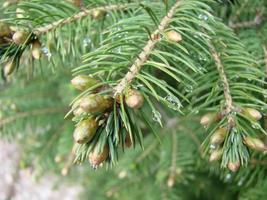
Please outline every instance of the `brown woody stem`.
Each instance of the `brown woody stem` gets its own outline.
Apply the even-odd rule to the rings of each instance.
[[[132,4],[124,4],[122,5],[112,5],[99,7],[91,9],[86,9],[72,16],[65,19],[61,19],[57,21],[39,28],[35,29],[34,32],[37,35],[43,34],[48,32],[52,30],[62,26],[79,20],[87,16],[91,15],[96,11],[104,11],[104,12],[120,10],[124,9],[130,6]]]
[[[127,85],[131,83],[136,76],[137,76],[144,64],[147,60],[151,52],[154,48],[156,44],[160,39],[157,35],[165,30],[166,28],[169,24],[172,18],[175,13],[175,10],[179,7],[180,3],[180,0],[177,0],[175,4],[172,7],[167,14],[161,21],[158,27],[153,33],[151,37],[146,44],[146,45],[143,49],[143,51],[139,54],[131,67],[125,76],[118,84],[114,89],[114,93],[115,95],[120,94],[122,93],[127,86]]]

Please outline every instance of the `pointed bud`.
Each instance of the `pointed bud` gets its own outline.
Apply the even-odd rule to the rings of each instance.
[[[224,139],[225,139],[227,132],[225,128],[220,128],[214,132],[210,139],[210,143],[214,145],[217,145],[223,143]]]
[[[228,162],[227,166],[229,170],[233,172],[237,172],[239,170],[240,166],[240,162]]]
[[[56,156],[55,156],[54,160],[56,163],[60,163],[60,162],[64,161],[65,157],[62,155],[58,155]]]
[[[210,124],[214,119],[215,115],[215,113],[210,113],[212,112],[208,113],[202,116],[200,122],[201,125],[206,126]]]
[[[169,38],[169,40],[174,42],[178,42],[182,41],[182,35],[176,31],[172,30],[170,32],[169,30],[166,34],[168,40]]]
[[[14,43],[18,45],[22,45],[26,43],[29,37],[29,33],[28,33],[24,31],[18,31],[14,33],[12,38]]]
[[[84,91],[85,90],[91,87],[96,85],[98,82],[98,81],[91,77],[84,75],[79,75],[75,77],[71,80],[71,84],[78,90]]]
[[[212,162],[217,161],[221,159],[223,153],[222,149],[219,149],[214,151],[210,154],[209,161]]]
[[[82,144],[89,142],[93,137],[95,134],[98,127],[98,122],[93,119],[86,119],[88,120],[84,120],[79,123],[78,124],[75,130],[73,135],[74,139],[77,143]]]
[[[262,114],[257,110],[252,108],[245,108],[243,109],[244,115],[246,115],[248,117],[253,119],[254,120],[260,120],[262,118]]]
[[[259,151],[266,151],[266,147],[264,143],[260,139],[249,137],[245,137],[244,140],[244,144],[245,142],[246,146],[252,149]]]
[[[97,167],[105,161],[108,157],[109,153],[109,149],[108,145],[105,145],[103,151],[99,153],[96,149],[96,147],[91,153],[90,151],[89,157],[89,161],[92,167],[93,166],[95,168]]]
[[[11,33],[11,30],[8,25],[3,22],[0,22],[0,37],[7,36]]]
[[[95,19],[99,19],[103,17],[105,15],[105,11],[99,9],[95,9],[92,13],[93,18]]]
[[[108,96],[103,96],[95,94],[92,94],[83,98],[80,104],[80,106],[84,111],[92,114],[99,113],[103,112],[112,106],[113,103],[111,98]]]
[[[128,149],[129,148],[132,146],[132,142],[129,134],[127,134],[125,138],[125,145]]]
[[[40,59],[41,55],[41,44],[39,40],[37,39],[33,41],[32,46],[32,55],[34,59]]]
[[[175,176],[170,176],[167,181],[167,185],[170,189],[171,188],[175,185]]]
[[[130,90],[129,90],[126,96],[126,102],[127,106],[134,109],[138,109],[142,107],[143,106],[144,98],[141,93],[137,90],[132,89]]]
[[[16,62],[13,60],[9,61],[8,61],[6,65],[4,67],[4,75],[7,76],[12,74],[16,67]]]
[[[61,170],[61,175],[63,176],[67,176],[69,172],[69,169],[65,167]]]

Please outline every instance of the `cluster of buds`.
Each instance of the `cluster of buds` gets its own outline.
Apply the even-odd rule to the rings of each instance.
[[[6,77],[12,74],[18,65],[19,63],[20,57],[27,46],[31,46],[31,53],[34,59],[40,59],[41,55],[41,44],[38,38],[32,34],[26,31],[21,30],[17,30],[13,27],[11,27],[7,24],[3,22],[0,22],[0,45],[3,45],[3,51],[11,51],[11,48],[17,48],[16,46],[12,46],[12,44],[20,45],[21,47],[23,44],[23,48],[19,48],[19,51],[14,51],[17,52],[13,55],[10,55],[2,60],[4,60],[4,70],[3,68],[4,76]]]
[[[209,161],[211,162],[220,160],[223,154],[223,146],[225,139],[232,129],[230,125],[229,127],[221,127],[216,130],[215,131],[211,136],[210,139],[210,148],[211,146]],[[259,151],[264,152],[267,150],[267,148],[263,141],[259,139],[248,136],[243,138],[243,143],[250,149]],[[225,114],[221,114],[215,113],[210,112],[201,117],[200,122],[205,128],[213,123],[217,123],[221,121],[224,115]],[[239,110],[240,113],[247,118],[256,121],[260,120],[262,117],[261,113],[259,111],[252,108],[244,108]],[[236,172],[240,167],[240,162],[238,161],[234,162],[230,161],[227,165],[228,169],[234,172]]]
[[[95,137],[98,130],[105,125],[106,125],[113,107],[115,105],[118,109],[120,106],[120,97],[113,98],[111,94],[109,95],[103,95],[99,94],[107,87],[98,87],[99,81],[90,76],[82,75],[78,75],[71,80],[71,84],[78,90],[83,92],[91,89],[92,93],[79,99],[73,103],[71,110],[77,121],[78,118],[78,122],[74,131],[73,135],[74,141],[78,144],[85,144],[94,145],[90,148],[91,150],[88,156],[89,162],[94,168],[96,168],[107,160],[109,156],[109,146],[107,143],[100,152],[99,148],[95,148],[99,146],[98,138],[99,135]],[[137,90],[129,89],[125,98],[126,105],[131,108],[136,109],[140,108],[143,104],[144,100],[143,96]],[[122,134],[123,130],[119,130],[119,137],[120,145],[130,148],[132,146],[132,142],[129,134]],[[123,126],[120,128],[124,128]],[[124,142],[122,143],[122,139]]]
[[[86,118],[81,120],[76,126],[73,135],[74,141],[79,144],[84,144],[89,143],[94,137],[99,127],[99,120],[94,116],[99,115],[104,115],[107,110],[111,108],[113,104],[113,99],[109,96],[104,96],[97,94],[91,94],[84,97],[75,102],[72,107],[73,112],[74,116],[78,117],[84,114],[86,115]],[[83,75],[78,75],[71,80],[72,85],[78,90],[83,91],[98,84],[98,81],[91,77]],[[96,168],[101,164],[107,159],[109,154],[109,149],[107,144],[101,153],[94,149],[91,151],[88,158],[91,165]]]

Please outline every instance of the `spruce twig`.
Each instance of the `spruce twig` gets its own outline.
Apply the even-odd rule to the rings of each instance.
[[[255,27],[260,25],[267,20],[267,17],[263,16],[263,12],[261,11],[259,12],[257,12],[253,20],[247,21],[242,22],[234,23],[231,21],[229,22],[229,26],[234,29],[246,28]]]
[[[25,118],[30,116],[41,115],[55,113],[61,112],[66,110],[66,108],[43,108],[45,109],[40,109],[31,111],[18,113],[2,120],[0,120],[0,127],[1,127],[7,124],[17,120],[20,119]]]
[[[223,85],[225,101],[226,101],[225,114],[227,115],[231,113],[234,107],[233,104],[232,96],[231,95],[229,83],[226,75],[224,67],[221,60],[220,56],[217,52],[214,46],[210,42],[210,47],[211,53],[215,61],[216,66],[219,74],[220,79]],[[233,120],[231,116],[229,116],[228,122],[231,123],[233,122]]]
[[[35,29],[34,32],[37,35],[43,34],[55,29],[64,25],[69,24],[73,22],[77,21],[85,17],[93,14],[94,12],[99,11],[107,12],[110,11],[122,10],[125,9],[130,6],[134,4],[130,3],[129,4],[115,5],[103,6],[91,9],[85,9],[77,13],[72,16],[65,19],[61,19],[57,21],[39,28]]]
[[[154,49],[157,42],[160,41],[160,37],[156,37],[156,36],[164,31],[171,21],[172,18],[175,13],[176,9],[180,6],[181,2],[180,0],[177,0],[175,4],[172,7],[167,14],[161,21],[157,29],[155,30],[140,54],[139,54],[131,67],[125,76],[118,84],[114,89],[114,94],[121,94],[127,86],[129,84],[133,81],[133,80],[138,74],[142,68],[145,62],[147,61],[150,54],[153,49]]]

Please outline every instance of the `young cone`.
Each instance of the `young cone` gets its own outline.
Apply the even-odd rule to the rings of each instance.
[[[210,154],[209,160],[210,162],[219,161],[217,160],[221,159],[223,151],[221,150],[223,149],[219,149],[214,151]]]
[[[89,157],[89,161],[92,167],[93,166],[95,168],[97,167],[107,159],[109,154],[109,149],[108,145],[105,145],[103,151],[99,153],[95,148],[91,153],[90,151]]]
[[[4,67],[4,75],[7,76],[11,74],[12,74],[16,67],[16,62],[13,60],[9,60],[11,61],[8,61],[6,65]]]
[[[103,112],[112,106],[113,103],[110,97],[106,96],[103,96],[95,94],[91,94],[91,95],[84,97],[81,101],[80,106],[83,110],[84,111],[93,114],[99,113]]]
[[[71,80],[71,84],[78,90],[84,91],[85,90],[88,88],[89,88],[97,84],[98,82],[98,81],[91,77],[84,75],[79,75],[75,77]]]
[[[182,35],[179,33],[173,30],[169,31],[166,33],[167,38],[171,41],[175,42],[179,43],[178,42],[182,41]]]
[[[226,129],[224,128],[220,128],[214,132],[210,139],[210,143],[214,145],[217,145],[223,143],[224,140],[227,133]]]
[[[37,39],[33,41],[32,46],[32,55],[34,59],[40,59],[41,55],[41,44],[39,40]]]
[[[254,120],[260,120],[262,118],[262,114],[257,110],[252,108],[244,108],[243,111],[244,115],[245,115],[250,118],[252,118]]]
[[[97,9],[93,11],[92,16],[94,19],[100,19],[105,15],[105,11]]]
[[[125,98],[127,106],[134,109],[138,109],[142,107],[143,106],[144,98],[140,92],[136,90],[133,89],[129,90],[127,95],[126,96],[126,100]]]
[[[244,140],[244,144],[245,142],[246,146],[252,149],[259,151],[266,151],[266,147],[264,143],[260,139],[249,137],[245,137]]]
[[[15,32],[12,38],[14,43],[18,45],[22,45],[26,43],[28,39],[29,35],[27,32],[22,31],[18,31],[16,32]]]
[[[214,119],[215,115],[215,113],[212,113],[210,112],[206,114],[201,117],[200,124],[204,126],[206,126],[210,124]]]
[[[11,31],[8,25],[3,22],[0,22],[0,37],[7,36],[11,33]]]
[[[77,143],[82,144],[89,142],[93,137],[95,134],[98,127],[98,122],[96,120],[92,119],[86,119],[88,120],[84,120],[79,123],[74,131],[73,135],[74,139]]]
[[[240,166],[240,162],[228,162],[227,166],[229,170],[233,172],[237,172],[239,170]]]

